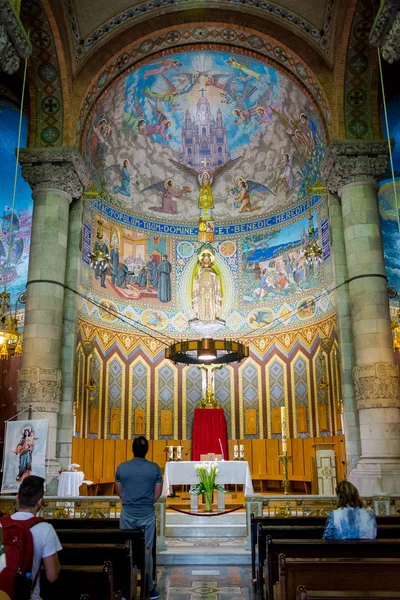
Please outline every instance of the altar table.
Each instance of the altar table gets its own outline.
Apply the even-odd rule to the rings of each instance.
[[[57,494],[59,497],[68,496],[79,496],[79,489],[84,479],[84,473],[81,471],[62,471],[59,476],[58,481],[58,490]]]
[[[243,485],[245,496],[254,494],[250,470],[247,461],[217,461],[218,472],[216,479],[216,483],[223,485],[228,484],[234,484]],[[171,486],[176,485],[188,485],[193,486],[200,482],[195,470],[195,465],[200,463],[197,461],[189,461],[175,462],[171,461],[166,463],[164,475],[164,479],[162,495],[166,497],[171,493]],[[223,509],[224,503],[224,493],[218,493],[218,507]],[[198,496],[191,496],[191,508],[194,509],[198,506]]]

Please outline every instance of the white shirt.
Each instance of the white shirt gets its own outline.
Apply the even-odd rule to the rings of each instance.
[[[43,559],[52,555],[62,550],[62,547],[53,526],[46,522],[42,522],[37,524],[30,529],[33,538],[34,552],[32,571],[32,581],[34,581],[40,567]],[[17,512],[10,517],[14,520],[27,520],[33,517],[32,513],[26,512]],[[41,600],[40,595],[40,575],[31,595],[31,600]]]

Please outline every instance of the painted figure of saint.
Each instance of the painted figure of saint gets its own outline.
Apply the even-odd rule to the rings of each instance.
[[[161,262],[157,267],[158,275],[159,276],[157,298],[162,302],[169,302],[171,299],[171,282],[170,278],[171,268],[171,264],[168,260],[168,256],[163,254],[163,258]]]
[[[131,175],[128,169],[128,160],[123,160],[123,166],[121,172],[121,184],[114,187],[114,192],[125,196],[130,197],[131,193],[130,189]]]
[[[170,214],[177,214],[178,210],[177,203],[175,198],[179,199],[186,193],[190,192],[191,190],[187,185],[180,190],[175,189],[175,181],[172,179],[167,179],[164,181],[158,182],[143,189],[141,193],[151,189],[156,189],[162,192],[162,203],[161,207],[152,206],[148,209],[158,212]]]
[[[30,425],[26,425],[23,430],[22,436],[14,452],[15,454],[19,456],[19,467],[17,476],[16,481],[20,482],[24,480],[25,478],[31,474],[32,466],[32,455],[34,448],[34,441],[39,438],[35,438],[33,429]]]
[[[192,301],[192,305],[197,318],[202,321],[213,321],[217,319],[222,306],[222,292],[220,278],[218,274],[214,269],[212,265],[214,257],[210,250],[204,250],[199,255],[199,261],[198,270],[193,280]]]
[[[199,208],[202,209],[207,210],[214,207],[212,192],[210,176],[207,170],[204,170],[201,175],[201,180],[199,200]]]

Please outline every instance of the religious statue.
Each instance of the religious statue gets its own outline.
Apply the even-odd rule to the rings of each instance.
[[[206,380],[206,393],[200,403],[200,408],[219,408],[220,405],[215,396],[215,371],[221,369],[224,365],[216,365],[211,364],[207,365],[202,365],[197,368],[205,372]]]
[[[198,260],[198,270],[193,280],[192,299],[192,305],[197,318],[201,321],[216,321],[222,306],[222,293],[220,277],[212,265],[214,261],[214,256],[212,250],[207,248],[199,253]]]
[[[200,176],[199,180],[200,184],[199,205],[198,205],[200,209],[204,210],[206,215],[208,210],[214,208],[213,198],[211,184],[211,178],[210,174],[207,169],[207,161],[208,160],[204,159],[204,168]]]

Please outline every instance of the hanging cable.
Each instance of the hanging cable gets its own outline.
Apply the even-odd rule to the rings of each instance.
[[[398,225],[398,230],[400,234],[400,219],[398,205],[396,185],[392,152],[388,119],[386,103],[385,92],[383,77],[383,73],[382,69],[380,48],[378,47],[377,51],[378,57],[379,70],[381,86],[383,102],[384,114],[388,146],[391,171],[393,186],[394,195],[395,201],[396,213]]]

